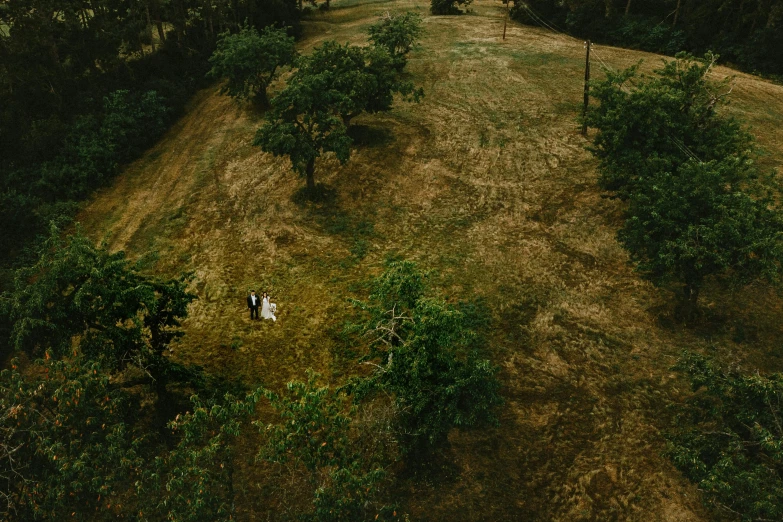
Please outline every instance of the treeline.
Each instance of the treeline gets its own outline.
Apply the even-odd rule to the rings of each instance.
[[[135,158],[164,132],[192,93],[203,84],[209,58],[221,33],[238,30],[244,23],[258,27],[281,25],[295,33],[301,6],[296,0],[175,0],[85,0],[77,3],[61,1],[23,0],[0,4],[0,244],[0,263],[8,263],[35,236],[44,231],[49,222],[70,215],[76,202],[117,172],[119,166]]]
[[[575,35],[605,43],[671,55],[684,50],[699,54],[712,50],[725,60],[747,71],[773,75],[783,75],[783,0],[711,0],[705,1],[679,0],[528,0],[524,2],[516,2],[511,14],[520,22],[538,25],[549,24]]]

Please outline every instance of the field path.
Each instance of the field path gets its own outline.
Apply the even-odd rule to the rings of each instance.
[[[305,24],[304,52],[328,38],[364,44],[363,30],[386,10],[416,9],[424,16],[426,34],[409,62],[410,76],[427,94],[420,104],[398,104],[391,113],[357,117],[354,130],[357,146],[347,166],[326,157],[316,165],[316,178],[333,192],[333,200],[320,206],[296,202],[303,181],[291,173],[286,159],[271,157],[250,144],[261,119],[209,88],[195,95],[182,118],[155,147],[91,200],[79,217],[88,233],[165,275],[192,270],[197,297],[185,326],[187,333],[172,356],[250,381],[276,387],[314,367],[333,383],[355,370],[341,347],[338,333],[351,309],[345,298],[365,296],[362,283],[381,270],[387,257],[406,257],[433,271],[434,286],[451,300],[476,300],[492,314],[491,357],[501,370],[505,403],[499,429],[451,435],[449,471],[436,481],[402,484],[398,500],[413,520],[572,521],[577,520],[708,521],[697,494],[662,455],[667,401],[686,392],[684,383],[669,370],[681,348],[712,352],[750,367],[783,368],[776,342],[780,337],[780,301],[761,290],[730,298],[714,289],[704,293],[714,323],[707,330],[689,329],[672,320],[670,293],[655,289],[634,274],[615,238],[621,208],[597,191],[595,166],[576,122],[582,91],[583,47],[579,40],[512,23],[503,42],[501,4],[479,0],[465,17],[432,17],[423,1],[358,2],[335,0],[331,12],[314,14]],[[738,74],[731,110],[751,124],[767,153],[762,164],[773,168],[783,163],[783,87]],[[277,324],[250,322],[243,303],[249,289],[268,290],[281,309]],[[646,70],[660,63],[655,55],[597,46],[598,55],[616,69],[645,58]],[[241,510],[247,521],[270,517],[251,472]],[[750,333],[753,344],[732,342],[738,327]]]

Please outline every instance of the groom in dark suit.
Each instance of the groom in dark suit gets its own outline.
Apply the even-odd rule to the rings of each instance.
[[[260,297],[256,295],[255,291],[253,289],[250,294],[247,298],[247,304],[250,311],[250,317],[253,321],[255,314],[255,319],[259,318],[258,312],[261,301]]]

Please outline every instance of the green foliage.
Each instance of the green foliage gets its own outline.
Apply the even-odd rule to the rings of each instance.
[[[348,467],[342,467],[329,470],[327,478],[315,491],[313,503],[314,508],[312,513],[302,518],[316,522],[351,522],[359,520],[370,520],[372,511],[377,510],[367,509],[375,502],[378,495],[378,486],[385,477],[386,473],[383,468],[376,468],[368,471],[362,470],[358,462],[351,462]],[[390,511],[387,509],[379,509],[378,511]]]
[[[345,395],[326,386],[321,387],[317,386],[318,375],[309,370],[307,383],[295,381],[287,384],[287,393],[281,396],[269,390],[265,390],[264,394],[278,414],[282,422],[278,424],[266,424],[265,430],[267,441],[258,457],[272,462],[285,463],[293,459],[299,461],[308,469],[313,471],[321,467],[346,465],[348,445],[348,431],[354,409]]]
[[[423,32],[421,16],[413,11],[399,14],[386,13],[374,24],[368,30],[369,38],[373,45],[385,49],[391,58],[397,70],[401,71],[407,63],[407,56],[414,47]]]
[[[598,129],[591,151],[600,159],[600,186],[628,202],[626,220],[618,236],[640,272],[658,285],[676,283],[682,287],[684,311],[689,316],[695,311],[700,290],[706,277],[719,276],[732,284],[742,285],[760,277],[778,283],[783,256],[783,223],[759,180],[751,159],[752,138],[735,121],[718,115],[716,108],[728,91],[725,85],[713,85],[705,79],[716,57],[709,55],[702,61],[685,56],[669,62],[651,78],[641,77],[632,90],[625,86],[637,76],[635,67],[619,73],[609,73],[607,80],[594,85],[593,94],[601,103],[588,112],[587,123]]]
[[[418,101],[423,92],[414,88],[412,83],[399,80],[389,55],[384,50],[374,47],[368,49],[327,41],[310,55],[299,59],[295,71],[289,79],[286,88],[272,100],[272,109],[265,124],[258,130],[254,142],[267,152],[289,156],[294,171],[306,177],[308,189],[314,190],[314,161],[323,154],[332,152],[341,163],[348,162],[352,142],[346,128],[352,118],[363,112],[376,112],[390,110],[395,92]]]
[[[129,416],[131,403],[123,392],[110,385],[108,376],[97,362],[78,357],[68,361],[47,360],[38,362],[25,375],[19,370],[17,360],[0,374],[0,498],[0,512],[5,520],[38,520],[45,519],[102,520],[115,519],[131,478],[142,461],[139,450],[145,439],[134,434],[125,419]]]
[[[730,63],[749,71],[757,71],[777,75],[783,74],[783,63],[779,58],[783,50],[783,20],[780,16],[780,0],[748,3],[742,0],[706,0],[691,4],[670,0],[658,2],[603,2],[592,0],[528,0],[524,2],[515,2],[511,12],[512,17],[524,23],[553,27],[563,32],[599,43],[672,55],[684,50],[698,54],[709,49],[717,51]]]
[[[159,437],[150,427],[140,406],[144,397],[132,393],[98,363],[81,356],[58,360],[48,357],[21,371],[16,361],[0,375],[0,499],[0,511],[7,520],[111,520],[130,515],[139,520],[176,522],[231,519],[233,497],[233,446],[260,395],[256,392],[241,400],[229,393],[218,400],[201,401],[197,396],[192,399],[193,412],[179,415],[169,423],[171,449],[156,443]]]
[[[628,251],[638,270],[657,285],[674,282],[682,285],[685,302],[695,306],[704,279],[713,275],[724,276],[730,284],[741,285],[762,277],[774,283],[779,283],[783,258],[783,223],[778,212],[771,210],[768,201],[754,199],[744,192],[734,178],[743,167],[737,159],[703,163],[688,160],[674,173],[665,172],[638,181],[636,190],[631,195],[626,220],[617,237]]]
[[[255,28],[244,26],[238,34],[223,33],[218,39],[216,49],[209,60],[212,65],[209,76],[215,78],[227,78],[226,82],[221,89],[221,94],[226,94],[240,100],[255,97],[263,106],[267,106],[269,102],[266,91],[267,87],[275,77],[280,67],[291,64],[296,56],[294,37],[287,36],[286,30],[267,27],[259,33]]]
[[[139,520],[182,522],[221,521],[234,519],[234,446],[249,416],[254,412],[261,391],[256,391],[242,399],[228,393],[220,400],[203,401],[197,395],[191,398],[193,411],[178,416],[167,425],[179,440],[175,447],[155,458],[136,485],[140,501]]]
[[[307,470],[313,508],[305,512],[300,518],[321,522],[365,520],[382,509],[376,506],[380,486],[386,475],[384,456],[389,450],[364,443],[362,439],[376,436],[372,429],[359,431],[356,427],[357,409],[344,392],[316,384],[318,375],[308,370],[308,382],[288,382],[285,394],[279,395],[266,389],[264,393],[279,416],[278,423],[255,423],[265,435],[265,442],[259,453],[258,458],[292,469],[302,466]]]
[[[398,429],[403,450],[411,454],[425,453],[442,445],[452,427],[467,428],[496,423],[494,408],[501,403],[496,368],[478,354],[479,337],[468,326],[469,319],[457,308],[440,299],[426,296],[426,274],[422,274],[411,261],[392,262],[386,272],[376,279],[368,302],[354,302],[364,312],[362,320],[350,329],[361,334],[368,344],[368,354],[365,359],[377,369],[370,378],[354,382],[353,390],[360,399],[379,392],[390,393],[394,398],[398,413]]]
[[[187,315],[187,305],[196,297],[186,291],[187,278],[164,280],[144,275],[126,260],[123,253],[110,253],[104,248],[96,248],[90,240],[78,234],[61,240],[59,230],[53,229],[37,263],[16,273],[15,290],[5,297],[7,313],[11,326],[11,343],[15,349],[38,355],[48,352],[58,358],[81,353],[115,371],[131,365],[144,370],[160,388],[173,377],[193,377],[192,373],[168,360],[163,354],[173,339],[181,335],[179,320]]]
[[[431,13],[435,15],[449,15],[460,14],[463,12],[458,9],[462,6],[466,7],[472,3],[472,0],[431,0]]]
[[[686,352],[675,367],[690,379],[694,394],[679,410],[675,428],[667,436],[669,441],[668,454],[679,470],[699,487],[708,503],[737,514],[744,520],[780,520],[783,516],[783,431],[781,427],[781,401],[783,397],[783,375],[744,375],[734,371],[726,371],[701,355]]]
[[[730,90],[725,82],[713,84],[706,78],[717,58],[709,54],[697,61],[686,54],[667,62],[653,77],[637,76],[637,66],[618,72],[607,72],[607,80],[592,83],[591,94],[599,103],[592,105],[587,117],[588,126],[598,129],[591,150],[600,161],[601,175],[599,183],[602,188],[615,193],[622,198],[627,198],[632,191],[637,180],[663,172],[673,172],[693,158],[705,162],[735,158],[739,161],[736,177],[747,176],[752,142],[750,135],[733,119],[719,115],[716,110]]]

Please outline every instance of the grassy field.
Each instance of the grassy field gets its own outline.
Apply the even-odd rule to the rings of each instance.
[[[674,319],[671,292],[657,290],[634,274],[615,238],[621,208],[596,190],[596,166],[575,123],[582,95],[584,45],[577,39],[511,23],[505,42],[501,38],[504,12],[498,2],[477,1],[468,16],[432,18],[421,0],[378,1],[334,0],[331,12],[314,14],[305,24],[302,52],[327,39],[365,43],[364,29],[385,11],[417,10],[424,16],[425,37],[409,62],[410,75],[427,93],[421,104],[399,104],[391,113],[356,118],[357,146],[347,166],[327,158],[316,164],[316,179],[330,189],[333,201],[318,205],[297,202],[303,181],[291,172],[287,161],[263,153],[250,144],[261,117],[241,108],[212,88],[198,93],[187,112],[161,142],[86,205],[79,218],[88,233],[163,274],[193,271],[196,300],[173,358],[275,388],[315,367],[334,383],[353,370],[346,364],[335,335],[350,309],[347,297],[362,297],[363,282],[380,271],[388,257],[405,257],[434,272],[434,286],[449,299],[482,299],[492,315],[491,357],[500,368],[505,401],[499,429],[452,434],[442,472],[425,479],[402,478],[396,495],[413,520],[583,520],[708,521],[697,490],[685,482],[662,454],[668,402],[687,392],[687,384],[669,369],[683,348],[708,353],[749,370],[783,370],[779,298],[761,287],[730,295],[713,288],[704,291],[705,317],[699,324],[686,326]],[[737,73],[731,110],[749,124],[765,152],[764,167],[783,164],[783,87]],[[250,323],[244,304],[249,289],[268,290],[281,309],[277,323]],[[250,470],[240,506],[245,520],[273,519]],[[598,46],[594,53],[614,69],[645,59],[646,70],[661,63],[656,55]],[[718,68],[716,78],[732,72]]]

